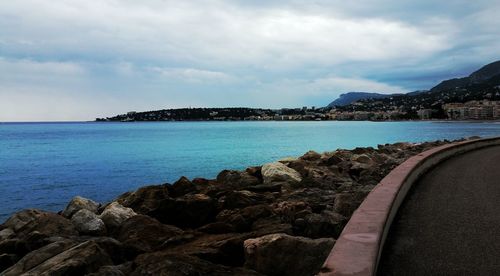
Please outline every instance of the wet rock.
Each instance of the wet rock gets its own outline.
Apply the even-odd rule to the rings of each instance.
[[[196,185],[195,185],[185,177],[183,176],[171,186],[169,188],[169,195],[173,197],[177,197],[182,196],[189,193],[196,192],[197,190]]]
[[[280,233],[278,234],[272,234],[257,238],[245,240],[244,245],[246,262],[244,266],[266,275],[315,275],[319,270],[334,244],[335,240],[326,238],[322,239],[313,239],[291,236]]]
[[[26,209],[15,214],[6,221],[3,225],[4,227],[12,229],[18,237],[25,237],[32,232],[37,231],[42,235],[51,236],[66,236],[79,235],[71,221],[59,215],[34,209]]]
[[[116,202],[113,202],[107,206],[101,214],[100,218],[104,223],[108,229],[115,229],[119,227],[124,221],[136,215],[137,215],[131,208],[127,208]]]
[[[136,212],[142,214],[146,214],[151,211],[157,209],[160,201],[164,199],[169,198],[169,192],[168,190],[169,184],[162,185],[154,185],[142,187],[134,192],[128,192],[120,196],[116,201],[125,207],[131,208]]]
[[[146,214],[157,219],[161,222],[167,224],[171,224],[183,228],[196,228],[208,223],[215,221],[216,211],[216,202],[210,197],[204,194],[189,194],[182,197],[173,199],[165,199],[159,202],[158,208]]]
[[[76,244],[70,240],[65,240],[52,243],[33,251],[26,255],[14,265],[10,267],[2,273],[2,275],[9,276],[13,276],[20,275],[39,265],[49,259],[63,252]]]
[[[140,252],[149,252],[154,250],[160,246],[166,241],[174,236],[182,234],[182,230],[174,226],[162,224],[154,218],[142,215],[137,215],[126,220],[121,226],[117,235],[117,239],[127,246],[135,249]]]
[[[86,209],[82,209],[77,212],[71,217],[71,221],[75,226],[77,230],[80,234],[87,235],[104,235],[106,232],[106,227],[103,221],[94,213]]]
[[[73,214],[74,214],[80,210],[84,209],[89,211],[95,214],[97,213],[100,206],[101,205],[96,202],[79,196],[75,196],[69,203],[65,209],[62,213],[63,216],[67,218],[71,218]]]
[[[264,184],[281,183],[279,182],[289,183],[291,184],[300,182],[302,180],[302,176],[295,170],[290,168],[283,164],[278,162],[273,162],[275,163],[271,163],[265,164],[262,168],[262,172]]]
[[[138,256],[134,263],[135,270],[131,274],[132,276],[147,275],[165,275],[174,276],[197,275],[225,275],[229,276],[236,275],[246,276],[255,275],[261,275],[254,271],[247,269],[217,265],[205,260],[192,256],[167,252],[155,252]]]
[[[29,275],[82,275],[94,272],[104,265],[112,265],[112,262],[109,256],[95,242],[87,241],[71,248],[45,261],[26,272]]]

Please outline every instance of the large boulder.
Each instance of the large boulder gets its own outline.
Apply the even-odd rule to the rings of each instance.
[[[124,221],[136,215],[137,215],[131,208],[127,208],[116,202],[113,202],[107,206],[101,214],[100,218],[105,224],[107,228],[111,229],[115,229],[119,227]]]
[[[117,239],[122,242],[125,246],[133,248],[140,252],[149,252],[154,250],[160,246],[166,241],[174,236],[182,234],[182,230],[174,226],[162,224],[154,218],[142,215],[137,215],[126,220],[121,226],[117,234]]]
[[[174,198],[168,198],[160,201],[157,208],[146,214],[157,219],[161,222],[167,224],[171,224],[183,228],[196,228],[208,223],[215,221],[216,209],[216,202],[210,197],[204,194],[188,194],[181,197],[173,199]]]
[[[27,275],[83,275],[97,271],[101,266],[108,265],[112,265],[112,261],[105,251],[92,241],[87,241],[71,248],[50,258],[26,272]]]
[[[217,175],[217,182],[224,188],[228,188],[239,189],[251,186],[260,184],[259,178],[255,176],[250,174],[249,171],[244,171],[244,172],[232,170],[224,170]]]
[[[36,231],[39,235],[44,235],[48,237],[53,236],[69,236],[78,235],[78,233],[71,221],[60,215],[39,210],[33,209],[27,209],[14,214],[3,225],[3,227],[12,229],[18,237],[24,238]]]
[[[163,185],[154,185],[142,187],[134,192],[129,192],[125,193],[118,197],[116,201],[125,207],[132,208],[136,212],[141,214],[145,214],[157,208],[160,201],[166,198],[169,198],[169,189],[170,184],[165,184]]]
[[[300,174],[295,170],[290,168],[283,164],[279,162],[275,162],[273,163],[268,163],[262,166],[262,173],[264,184],[269,184],[278,182],[278,183],[282,182],[291,184],[298,183],[303,179]]]
[[[87,235],[102,235],[106,233],[106,227],[103,221],[94,213],[86,209],[82,209],[77,212],[71,217],[71,221],[75,226],[77,230],[80,234]]]
[[[169,195],[173,197],[177,197],[182,196],[189,193],[196,192],[197,188],[195,184],[194,184],[185,177],[183,176],[171,186],[167,188],[169,189]]]
[[[258,238],[245,240],[244,245],[246,261],[245,267],[249,268],[266,275],[291,275],[306,276],[317,274],[334,244],[335,240],[330,238],[313,239],[291,236],[281,233],[263,236]]]
[[[7,276],[13,276],[20,275],[28,271],[44,262],[49,259],[63,252],[71,247],[75,245],[75,242],[68,240],[64,240],[62,241],[55,242],[47,245],[31,252],[26,255],[14,265],[7,269],[8,270],[3,271],[2,275]]]
[[[93,213],[97,213],[100,206],[100,204],[94,201],[79,196],[75,196],[69,203],[65,209],[62,213],[63,216],[67,218],[71,218],[73,214],[74,214],[80,210],[83,209],[87,210]]]

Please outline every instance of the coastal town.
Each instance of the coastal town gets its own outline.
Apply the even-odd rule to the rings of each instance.
[[[386,110],[367,111],[361,110],[349,111],[346,107],[340,108],[333,108],[325,107],[319,108],[313,107],[273,109],[235,108],[197,108],[169,109],[156,111],[140,112],[131,111],[125,114],[109,118],[98,118],[97,121],[117,121],[122,122],[145,121],[323,121],[327,120],[348,121],[388,121],[411,120],[431,120],[435,119],[444,120],[500,120],[500,101],[480,100],[474,100],[463,103],[447,103],[443,104],[437,108],[420,108],[414,107],[406,108],[393,106]],[[353,103],[358,106],[364,103]]]

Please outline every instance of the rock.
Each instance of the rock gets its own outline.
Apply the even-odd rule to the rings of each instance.
[[[318,153],[314,151],[310,150],[302,156],[301,155],[300,159],[308,161],[316,161],[320,159],[321,157],[322,156]]]
[[[226,223],[233,226],[236,231],[241,232],[250,231],[253,223],[258,219],[268,217],[273,215],[273,211],[271,207],[265,204],[259,204],[261,205],[250,206],[242,209],[236,210],[224,210],[220,212],[217,216],[217,221]]]
[[[255,177],[260,181],[258,182],[262,182],[262,177],[261,168],[263,167],[259,166],[252,166],[254,167],[249,167],[244,171],[251,176]]]
[[[228,188],[239,189],[251,186],[260,184],[262,182],[256,176],[250,175],[247,171],[243,172],[231,170],[224,170],[217,175],[217,182],[224,187]]]
[[[71,217],[71,221],[75,226],[77,230],[80,234],[87,235],[104,235],[106,232],[106,227],[103,221],[94,213],[86,209],[82,209],[77,212]]]
[[[169,195],[173,197],[177,197],[182,196],[188,193],[196,192],[197,190],[196,185],[195,185],[185,177],[183,176],[171,186],[169,188]]]
[[[15,236],[15,232],[11,229],[10,228],[6,228],[0,231],[0,242],[4,240],[9,239]]]
[[[3,253],[5,254],[0,254],[0,272],[10,267],[15,264],[18,260],[19,258],[20,257],[15,254],[7,254]]]
[[[283,157],[285,158],[281,158],[281,159],[277,161],[281,163],[282,163],[286,165],[286,164],[297,160],[299,158],[295,157]]]
[[[146,214],[160,221],[161,223],[170,224],[183,228],[196,228],[208,223],[215,221],[216,211],[216,202],[210,197],[204,194],[190,194],[174,199],[171,198],[160,201],[158,208]]]
[[[73,246],[74,246],[75,242],[69,240],[65,240],[52,243],[31,252],[26,255],[14,265],[3,271],[2,275],[7,276],[13,276],[20,275],[39,265],[49,259],[63,252]]]
[[[311,238],[316,238],[331,237],[338,238],[347,221],[347,219],[341,215],[330,211],[325,210],[320,214],[309,214],[304,217],[305,222],[302,229],[298,234]]]
[[[103,266],[96,272],[88,274],[87,276],[126,276],[131,274],[132,272],[132,262],[128,262],[123,264],[112,266]]]
[[[182,230],[174,226],[161,224],[160,222],[153,218],[142,215],[137,215],[126,220],[121,226],[117,235],[117,239],[127,246],[135,249],[140,252],[149,252],[154,250],[160,246],[166,241],[174,236],[182,234]]]
[[[127,208],[116,202],[113,202],[107,206],[101,214],[100,218],[105,224],[108,229],[115,229],[119,227],[124,221],[136,215],[137,215],[131,208]]]
[[[275,213],[280,217],[282,221],[288,222],[292,222],[298,218],[302,217],[312,212],[310,206],[306,202],[302,201],[282,201],[272,205]],[[297,214],[304,214],[301,216]]]
[[[343,159],[336,154],[332,154],[334,155],[322,157],[322,161],[321,161],[320,165],[329,166],[336,165],[344,161]]]
[[[121,195],[116,201],[125,207],[131,208],[136,212],[142,214],[146,214],[151,211],[157,208],[160,201],[164,199],[169,198],[169,192],[168,190],[169,184],[162,185],[154,185],[142,187],[134,192],[129,192]]]
[[[282,184],[261,184],[259,185],[251,186],[244,189],[253,192],[259,193],[272,192],[270,193],[276,192],[280,193],[282,189]]]
[[[280,233],[278,234],[272,234],[257,238],[245,240],[244,244],[245,256],[245,267],[249,268],[266,275],[314,275],[318,273],[323,263],[334,244],[335,240],[330,238],[316,239],[312,239],[301,237],[295,237]]]
[[[278,182],[283,182],[292,184],[300,182],[302,179],[301,175],[295,170],[290,168],[283,164],[278,162],[273,162],[275,163],[271,163],[265,164],[262,168],[262,172],[264,184],[270,184]]]
[[[260,194],[258,194],[248,191],[245,190],[241,191],[232,191],[228,193],[224,196],[220,198],[218,204],[221,209],[232,209],[241,208],[266,202],[266,197]]]
[[[0,254],[14,254],[21,257],[23,256],[30,251],[30,249],[28,243],[24,240],[17,238],[11,238],[13,239],[8,239],[1,242],[0,243]]]
[[[79,196],[75,196],[69,203],[65,209],[62,213],[63,216],[69,219],[74,214],[80,210],[83,209],[87,210],[95,214],[98,212],[98,209],[101,205],[89,199],[84,198]]]
[[[364,164],[372,164],[373,162],[371,158],[368,155],[364,154],[360,154],[358,155],[354,155],[352,158],[353,161]]]
[[[201,227],[196,230],[198,231],[211,234],[221,234],[235,232],[236,228],[232,225],[228,223],[220,222],[215,222],[208,224]]]
[[[64,237],[69,236],[78,235],[78,233],[73,225],[71,221],[59,215],[34,209],[26,209],[15,214],[6,221],[3,226],[11,229],[15,232],[17,236],[22,238],[27,236],[32,232],[37,231],[41,234],[47,236],[60,236]]]
[[[254,271],[247,269],[217,265],[199,258],[182,254],[176,254],[166,251],[162,251],[139,255],[134,262],[135,269],[131,274],[132,276],[147,275],[165,275],[174,276],[197,275],[219,275],[223,276],[242,275],[240,276],[261,275]]]
[[[112,265],[112,262],[109,256],[94,242],[88,241],[70,248],[63,252],[50,258],[26,272],[29,275],[83,275],[97,271],[101,266],[108,265]]]
[[[125,262],[134,258],[139,254],[144,252],[128,246],[113,238],[105,236],[101,237],[87,237],[80,241],[85,242],[90,241],[95,243],[111,258],[112,262],[116,264]]]
[[[340,193],[335,196],[334,205],[335,211],[340,214],[346,217],[351,217],[352,214],[358,207],[367,195],[368,195],[369,191],[365,190],[358,190],[360,191],[348,192]]]

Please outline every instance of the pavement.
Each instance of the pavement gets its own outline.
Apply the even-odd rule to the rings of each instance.
[[[400,208],[390,229],[381,257],[378,268],[377,275],[500,275],[500,145],[474,151],[452,158],[440,164],[424,175],[412,188]]]

